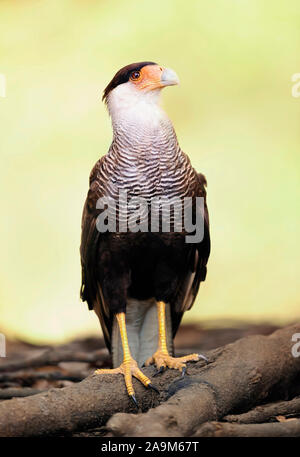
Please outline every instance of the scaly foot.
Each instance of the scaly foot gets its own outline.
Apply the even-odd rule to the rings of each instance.
[[[120,374],[124,375],[127,392],[130,397],[137,406],[138,406],[132,382],[132,376],[138,379],[145,387],[150,388],[158,392],[158,390],[151,383],[150,379],[146,377],[138,367],[137,362],[132,358],[127,359],[123,361],[123,362],[118,368],[110,369],[99,369],[95,371],[95,374]]]
[[[166,366],[172,369],[176,369],[180,370],[184,375],[186,367],[186,362],[191,361],[199,361],[202,356],[198,354],[192,354],[185,356],[176,358],[169,355],[168,352],[160,349],[158,349],[152,356],[145,361],[145,366],[149,366],[151,364],[155,364],[159,371],[157,372],[159,373],[163,371]]]

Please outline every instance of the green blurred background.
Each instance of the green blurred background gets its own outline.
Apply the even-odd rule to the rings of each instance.
[[[291,76],[300,71],[300,5],[298,0],[279,1],[269,0],[188,0],[56,0],[34,1],[0,0],[0,72],[7,76],[7,96],[0,99],[1,201],[0,262],[0,329],[8,336],[15,336],[35,342],[58,341],[100,332],[97,317],[79,301],[80,273],[79,249],[81,213],[87,190],[89,173],[96,160],[108,150],[111,139],[110,121],[101,99],[101,92],[118,69],[134,61],[152,60],[176,70],[182,85],[164,90],[163,104],[176,129],[182,149],[188,153],[196,169],[206,175],[208,182],[208,201],[211,220],[212,250],[206,282],[202,285],[195,306],[185,316],[186,321],[233,320],[289,322],[300,318],[300,303],[298,290],[300,262],[299,258],[300,98],[293,98]]]

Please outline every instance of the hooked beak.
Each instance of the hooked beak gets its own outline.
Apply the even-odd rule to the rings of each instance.
[[[164,68],[156,64],[154,65],[148,65],[141,69],[141,77],[135,81],[130,82],[135,85],[138,90],[143,90],[148,91],[157,89],[161,89],[165,87],[179,84],[179,79],[177,75],[173,70],[168,68]]]
[[[175,85],[179,84],[179,79],[175,71],[169,68],[165,68],[162,73],[161,76],[161,84],[163,87],[168,86]]]

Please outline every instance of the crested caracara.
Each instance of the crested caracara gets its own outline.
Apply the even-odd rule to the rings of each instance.
[[[184,312],[192,307],[201,281],[205,280],[207,263],[210,251],[209,223],[206,202],[206,178],[194,170],[187,155],[180,148],[173,125],[159,104],[161,88],[178,84],[178,78],[174,70],[166,69],[152,62],[142,62],[129,65],[119,70],[104,91],[103,97],[112,120],[113,140],[108,152],[95,165],[90,175],[89,189],[82,216],[81,258],[82,272],[81,298],[95,311],[100,321],[106,343],[112,355],[114,369],[96,370],[101,375],[108,373],[120,373],[124,375],[128,394],[136,402],[131,376],[137,377],[146,387],[153,387],[149,378],[144,375],[141,369],[143,365],[155,364],[160,372],[166,367],[185,371],[186,362],[199,360],[200,354],[193,354],[178,358],[173,357],[173,340]],[[163,230],[161,204],[156,214],[159,220],[155,230],[136,229],[137,225],[129,225],[135,209],[127,202],[137,197],[150,204],[156,198],[165,198],[191,201],[193,221],[197,212],[197,197],[202,197],[202,237],[196,242],[187,242],[185,226],[180,230],[175,230],[175,210],[169,212],[171,222],[168,230]],[[97,224],[102,213],[109,214],[109,202],[117,202],[112,208],[116,220],[113,229],[100,230]],[[149,216],[147,210],[139,214],[138,222],[142,225],[144,216]],[[120,204],[120,195],[123,191],[127,197]],[[104,198],[107,205],[98,204]],[[135,226],[131,229],[124,230],[124,227]]]

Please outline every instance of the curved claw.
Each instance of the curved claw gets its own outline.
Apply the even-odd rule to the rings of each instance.
[[[182,374],[181,376],[183,379],[186,373],[186,369],[185,365],[182,369]]]
[[[139,408],[138,403],[135,396],[134,395],[130,395],[130,397],[133,402],[138,409],[138,406]]]
[[[150,383],[148,385],[149,389],[150,388],[159,394],[160,394],[159,390],[153,385]]]
[[[165,371],[165,367],[163,366],[162,365],[153,376],[154,377],[164,372]]]
[[[203,359],[207,364],[208,362],[208,360],[206,356],[202,354],[198,354],[199,359]]]

